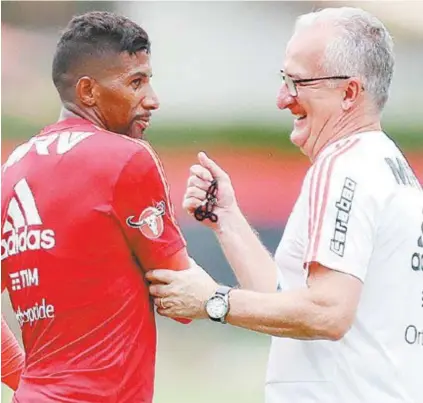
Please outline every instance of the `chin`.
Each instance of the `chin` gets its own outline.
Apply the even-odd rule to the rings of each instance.
[[[311,134],[307,131],[300,131],[293,130],[290,136],[290,138],[291,142],[296,146],[302,149],[306,143],[310,135]]]
[[[125,134],[129,137],[135,139],[145,140],[145,132],[138,129],[132,129],[127,133]]]

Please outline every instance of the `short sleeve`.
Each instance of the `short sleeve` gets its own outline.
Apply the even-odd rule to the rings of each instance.
[[[366,178],[362,170],[342,158],[337,158],[336,152],[332,157],[327,158],[315,166],[309,181],[308,236],[308,242],[304,259],[304,264],[306,268],[314,261],[326,267],[352,275],[364,282],[373,249],[378,208],[374,193],[369,185],[370,179]]]
[[[154,151],[147,145],[140,145],[140,150],[133,155],[122,170],[115,186],[112,205],[119,222],[132,251],[144,269],[148,269],[186,247],[186,243],[174,216],[174,209],[170,197],[169,188],[162,165]]]

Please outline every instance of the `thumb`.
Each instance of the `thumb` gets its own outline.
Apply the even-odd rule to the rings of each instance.
[[[219,179],[225,176],[227,176],[226,172],[214,161],[207,156],[205,152],[202,152],[198,153],[198,159],[201,165],[209,170],[212,175],[215,179]]]

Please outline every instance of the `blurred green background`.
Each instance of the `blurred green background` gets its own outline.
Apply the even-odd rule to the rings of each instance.
[[[199,150],[206,150],[230,173],[242,208],[270,251],[274,252],[282,234],[285,223],[299,190],[308,162],[288,141],[293,119],[289,113],[279,111],[274,104],[280,81],[278,72],[283,62],[284,49],[292,31],[296,16],[318,8],[345,5],[358,5],[373,12],[385,22],[395,38],[397,63],[390,98],[383,119],[385,130],[404,149],[419,177],[423,182],[423,118],[421,102],[423,61],[421,16],[423,11],[423,2],[352,2],[83,2],[8,2],[2,1],[2,160],[17,145],[38,132],[42,127],[55,121],[59,113],[59,100],[50,78],[53,52],[61,30],[73,15],[89,10],[114,10],[140,23],[148,32],[152,41],[153,85],[161,101],[161,108],[154,115],[148,137],[163,159],[169,180],[178,218],[188,242],[190,254],[220,282],[235,284],[235,280],[212,234],[181,212],[180,204],[189,168]],[[264,335],[201,321],[185,326],[158,318],[159,339],[155,403],[237,402],[250,403],[262,401],[267,357],[270,338]],[[20,333],[6,294],[2,298],[2,311],[19,339]],[[10,402],[10,392],[2,386],[2,401]]]

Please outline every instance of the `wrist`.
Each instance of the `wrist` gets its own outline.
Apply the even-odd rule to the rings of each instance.
[[[221,210],[218,214],[218,221],[212,230],[218,235],[227,232],[233,225],[235,223],[242,219],[243,217],[242,213],[238,205],[235,202],[234,205],[230,207]]]
[[[229,305],[229,295],[232,290],[231,287],[220,285],[211,297],[206,301],[205,306],[205,311],[209,319],[213,321],[222,323],[226,323],[226,316],[228,315],[230,306]]]

